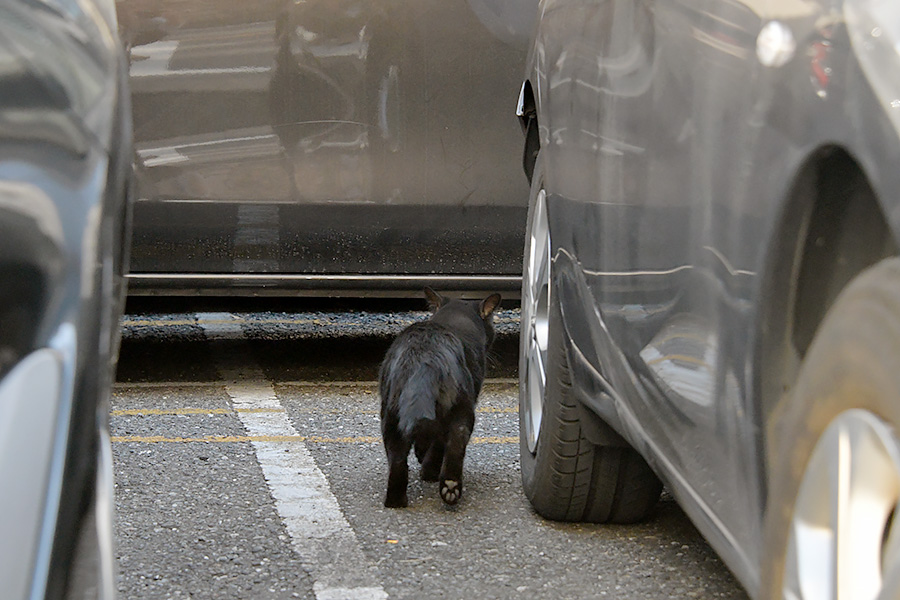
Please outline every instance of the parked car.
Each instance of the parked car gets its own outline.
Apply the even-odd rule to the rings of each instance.
[[[528,191],[513,153],[520,145],[520,133],[507,105],[520,83],[537,0],[440,2],[436,0],[272,0],[226,3],[210,0],[119,0],[119,10],[131,65],[137,182],[130,294],[323,294],[420,296],[424,285],[470,292],[520,290],[521,254]]]
[[[900,4],[884,0],[713,0],[543,0],[517,112],[526,135],[526,171],[531,183],[523,278],[520,378],[521,463],[524,489],[538,513],[552,519],[626,523],[649,516],[663,483],[754,598],[894,598],[900,588],[900,536],[894,516],[900,494],[900,274]]]
[[[112,598],[115,592],[112,523],[112,459],[108,430],[108,398],[116,358],[127,260],[129,215],[127,198],[131,176],[131,129],[126,61],[116,33],[115,5],[110,0],[25,2],[13,0],[0,3],[0,588],[3,599]]]

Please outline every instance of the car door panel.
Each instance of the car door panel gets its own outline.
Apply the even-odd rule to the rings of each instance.
[[[609,36],[603,56],[572,76],[591,83],[596,92],[585,105],[597,107],[595,143],[586,162],[596,174],[580,177],[594,188],[573,194],[564,186],[550,218],[553,243],[569,250],[594,303],[607,342],[590,341],[599,351],[581,351],[598,362],[593,366],[612,384],[627,416],[622,422],[643,430],[636,438],[653,438],[655,458],[669,471],[679,497],[699,506],[721,529],[731,547],[758,548],[759,531],[750,515],[760,515],[760,491],[739,489],[758,474],[757,456],[732,442],[736,436],[753,438],[756,432],[740,426],[738,416],[751,409],[745,373],[747,331],[724,322],[748,322],[756,256],[750,238],[757,229],[735,230],[735,211],[741,211],[747,196],[738,170],[743,152],[751,149],[755,41],[762,19],[747,3],[703,0],[600,1],[610,20],[593,37]],[[730,486],[741,503],[723,502],[722,486]],[[738,560],[753,565],[752,550]],[[717,160],[705,163],[712,147]]]
[[[527,188],[518,159],[521,134],[511,109],[521,73],[534,2],[428,2],[348,0],[278,1],[235,4],[197,0],[124,0],[118,4],[131,59],[138,184],[132,264],[137,273],[344,273],[495,274],[519,274]]]

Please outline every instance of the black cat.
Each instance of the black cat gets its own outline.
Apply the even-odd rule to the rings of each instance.
[[[388,350],[380,368],[379,381],[382,432],[389,465],[388,485],[384,505],[388,507],[407,507],[408,464],[406,459],[413,446],[425,481],[440,481],[439,490],[442,500],[449,505],[457,504],[462,494],[462,470],[465,452],[475,422],[475,405],[484,379],[487,352],[494,339],[493,314],[501,299],[497,293],[479,302],[445,298],[425,287],[425,295],[434,313],[429,320],[413,324],[400,333]]]

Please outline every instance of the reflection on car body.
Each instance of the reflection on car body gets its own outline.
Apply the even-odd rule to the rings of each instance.
[[[893,428],[900,425],[900,386],[895,385],[900,350],[884,351],[898,321],[897,197],[899,144],[900,9],[887,2],[847,0],[840,3],[670,0],[612,1],[544,0],[517,111],[526,134],[526,171],[532,183],[523,284],[523,325],[520,375],[523,483],[538,512],[555,519],[625,522],[646,517],[659,493],[659,476],[753,596],[765,598],[869,598],[895,596],[898,571],[893,515],[900,493],[900,444]]]
[[[535,0],[458,3],[350,0],[270,1],[254,3],[191,2],[122,0],[119,7],[130,52],[138,179],[131,281],[132,293],[290,293],[418,294],[426,282],[463,291],[519,288],[521,243],[527,190],[517,171],[518,124],[509,116],[506,100],[518,86]]]
[[[102,0],[75,3],[51,1],[38,3],[10,2],[0,3],[0,283],[0,587],[3,598],[113,598],[115,590],[112,538],[112,463],[108,429],[108,396],[116,361],[128,247],[129,217],[128,192],[131,173],[131,138],[127,68],[118,38],[113,2]]]

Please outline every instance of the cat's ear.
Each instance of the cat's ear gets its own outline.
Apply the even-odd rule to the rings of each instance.
[[[436,311],[444,302],[444,298],[432,289],[429,287],[425,287],[424,292],[425,296],[432,311]]]
[[[500,294],[493,294],[482,301],[480,305],[480,314],[483,319],[489,317],[499,307],[501,299]]]

